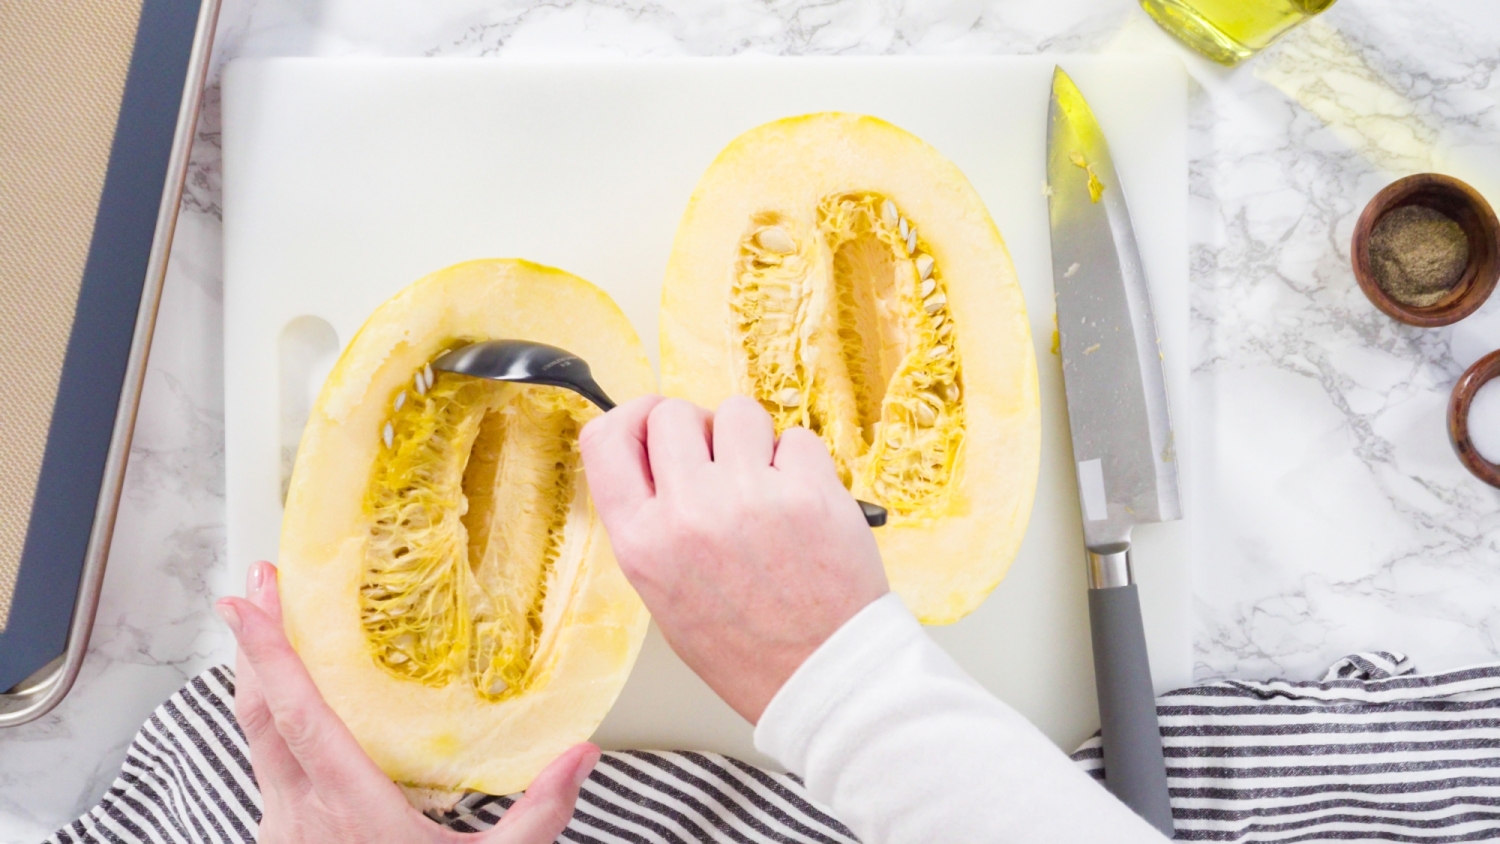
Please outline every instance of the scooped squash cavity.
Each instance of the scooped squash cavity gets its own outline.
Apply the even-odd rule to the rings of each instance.
[[[609,709],[629,674],[647,627],[647,612],[618,569],[588,495],[577,447],[578,430],[599,411],[579,397],[559,388],[501,383],[433,371],[429,362],[453,347],[488,338],[530,339],[565,348],[588,360],[601,387],[622,401],[653,389],[650,367],[631,325],[604,292],[565,272],[517,260],[483,260],[451,266],[413,284],[377,309],[346,349],[322,389],[301,442],[286,504],[280,556],[281,592],[287,632],[323,694],[377,763],[398,783],[418,789],[506,794],[521,790],[556,754],[590,735]]]
[[[728,145],[701,179],[679,226],[664,280],[660,335],[663,391],[710,407],[737,392],[754,396],[771,413],[778,431],[798,424],[821,435],[852,494],[887,507],[891,521],[876,532],[892,586],[925,623],[949,623],[971,612],[1001,580],[1021,543],[1032,505],[1039,462],[1039,402],[1036,368],[1025,305],[1008,252],[982,201],[959,170],[930,146],[891,124],[866,116],[826,113],[780,120],[749,131]]]

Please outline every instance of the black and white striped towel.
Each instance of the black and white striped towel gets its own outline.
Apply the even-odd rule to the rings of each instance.
[[[1346,657],[1317,682],[1220,681],[1169,693],[1158,700],[1178,839],[1256,842],[1350,841],[1459,842],[1500,839],[1500,664],[1422,676],[1399,654],[1369,653]],[[81,842],[216,842],[234,844],[253,841],[260,810],[243,738],[231,715],[232,674],[222,667],[201,674],[155,711],[129,749],[121,774],[95,809],[49,838],[49,844]],[[698,753],[628,752],[606,754],[584,789],[575,817],[559,841],[657,844],[774,842],[844,844],[856,840],[845,827],[811,802],[797,778],[765,771],[727,757]],[[511,798],[474,795],[437,820],[460,831],[488,828],[511,806]],[[1096,737],[1073,755],[1095,777],[1102,777],[1103,762]]]
[[[1500,840],[1500,665],[1487,665],[1422,676],[1403,654],[1380,652],[1346,656],[1316,682],[1224,680],[1171,692],[1158,699],[1158,714],[1168,766],[1174,822],[1179,840],[1270,842],[1347,841],[1460,842]],[[1104,765],[1097,735],[1072,756],[1100,779]]]
[[[122,770],[97,807],[51,837],[46,844],[199,844],[245,844],[253,841],[262,809],[244,738],[232,715],[233,673],[226,667],[216,667],[197,676],[154,711],[129,748]],[[786,844],[858,844],[845,827],[812,803],[796,777],[769,772],[735,759],[703,752],[606,752],[584,787],[573,819],[559,840],[581,844],[721,842],[782,842]],[[513,798],[474,794],[435,820],[457,830],[471,832],[491,828],[514,802]]]

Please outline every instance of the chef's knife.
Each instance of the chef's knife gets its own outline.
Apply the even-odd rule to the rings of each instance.
[[[1181,518],[1174,443],[1154,315],[1123,192],[1100,127],[1075,84],[1060,67],[1054,73],[1049,119],[1047,172],[1054,285],[1061,356],[1087,552],[1090,616],[1107,788],[1131,808],[1170,838],[1173,831],[1165,768],[1137,590],[1131,566],[1131,535],[1133,526]]]

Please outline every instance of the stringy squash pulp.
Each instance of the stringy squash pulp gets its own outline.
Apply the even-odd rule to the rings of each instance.
[[[925,623],[949,623],[971,612],[1002,579],[1025,533],[1035,490],[1040,438],[1037,375],[1025,305],[1007,250],[983,203],[958,168],[921,140],[883,120],[826,112],[769,123],[740,136],[722,152],[699,182],[678,229],[664,284],[660,340],[664,391],[710,407],[736,392],[754,396],[771,413],[778,431],[799,424],[821,435],[853,495],[886,506],[891,520],[876,532],[892,587]]]
[[[508,384],[433,371],[429,363],[447,350],[481,339],[530,339],[566,348],[589,362],[602,388],[622,401],[652,390],[651,370],[633,329],[607,295],[573,275],[522,261],[488,260],[456,265],[420,280],[381,306],[351,342],[323,387],[301,442],[287,500],[280,559],[281,591],[287,632],[324,695],[376,762],[396,781],[410,788],[506,794],[521,790],[556,754],[593,733],[624,684],[644,636],[648,615],[613,560],[606,537],[589,499],[577,447],[578,430],[599,411],[575,394],[554,387]]]

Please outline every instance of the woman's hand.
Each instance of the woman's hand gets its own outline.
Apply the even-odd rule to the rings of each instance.
[[[848,619],[889,590],[874,538],[856,501],[842,485],[824,443],[809,430],[792,427],[777,438],[769,414],[750,397],[731,397],[712,414],[685,401],[650,396],[636,399],[587,424],[579,439],[590,490],[621,568],[641,596],[670,645],[697,674],[734,709],[753,723],[796,668]]]
[[[571,748],[540,773],[522,799],[513,806],[494,829],[478,835],[462,834],[436,824],[412,807],[399,789],[369,758],[340,719],[325,702],[283,632],[274,565],[264,562],[253,564],[248,580],[248,599],[225,598],[215,606],[238,640],[236,664],[236,715],[248,741],[253,769],[262,794],[263,814],[257,839],[264,844],[362,842],[469,842],[473,844],[551,844],[570,820],[581,786],[599,757],[599,748],[587,743]]]

